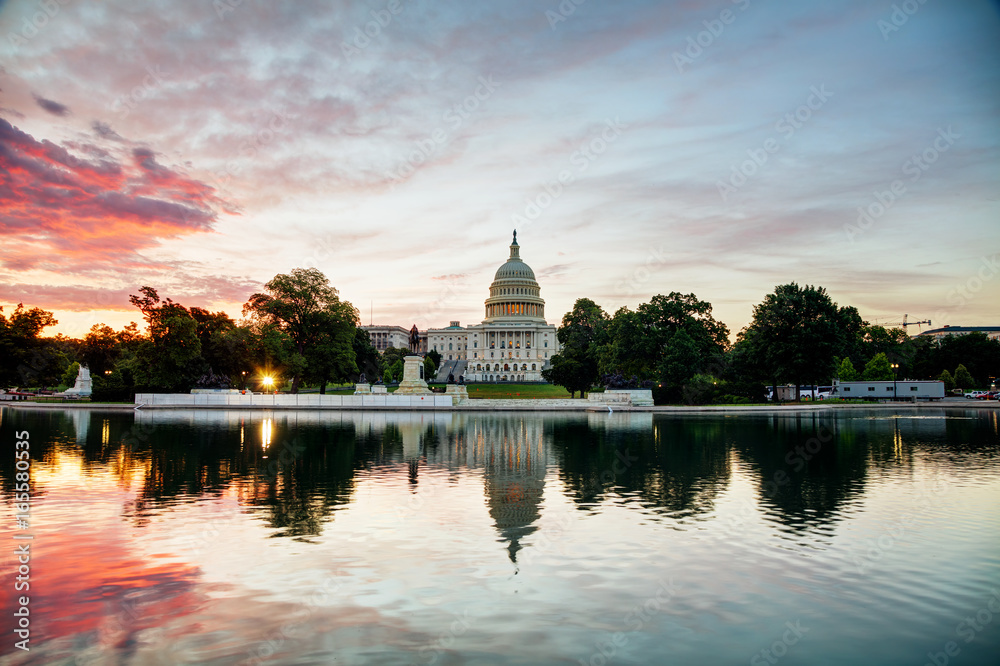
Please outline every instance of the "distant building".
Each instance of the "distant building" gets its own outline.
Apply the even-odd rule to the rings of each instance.
[[[389,347],[402,348],[408,348],[409,342],[410,331],[404,327],[398,326],[362,326],[361,328],[365,330],[370,334],[372,344],[379,352],[383,351]]]
[[[973,326],[969,327],[963,326],[943,326],[945,327],[924,331],[919,333],[918,337],[933,337],[939,341],[944,337],[950,335],[962,335],[974,332],[980,332],[984,333],[991,339],[995,339],[1000,340],[1000,326]]]

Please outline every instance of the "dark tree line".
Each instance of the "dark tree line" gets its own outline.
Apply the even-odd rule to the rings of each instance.
[[[902,329],[887,329],[864,321],[854,306],[838,306],[823,288],[792,283],[779,286],[754,308],[752,321],[730,342],[726,326],[712,317],[712,305],[691,294],[658,295],[634,309],[622,308],[610,316],[592,300],[581,297],[564,317],[557,333],[561,348],[544,374],[547,380],[582,394],[596,387],[651,387],[657,403],[732,403],[764,401],[767,386],[782,384],[809,385],[830,384],[835,376],[856,372],[858,378],[871,379],[944,379],[960,385],[949,374],[959,366],[969,371],[964,388],[986,388],[1000,370],[1000,342],[981,333],[947,336],[939,342],[929,337],[910,338]]]
[[[135,322],[118,331],[104,324],[95,325],[82,340],[40,337],[41,330],[57,323],[51,312],[19,306],[7,319],[0,309],[0,385],[45,388],[67,382],[67,371],[74,362],[89,366],[94,382],[94,399],[129,400],[137,391],[186,392],[193,388],[264,388],[263,377],[273,377],[278,385],[288,381],[293,392],[306,383],[324,390],[329,382],[353,381],[362,370],[376,374],[382,362],[366,331],[358,328],[358,311],[348,302],[342,301],[325,276],[316,269],[297,269],[268,281],[264,291],[252,295],[244,307],[244,321],[235,321],[224,312],[214,312],[161,298],[156,288],[145,286],[129,298],[146,324],[143,332]]]
[[[792,285],[781,285],[754,308],[752,321],[730,342],[727,326],[713,318],[711,304],[691,294],[656,295],[633,310],[621,308],[611,316],[591,299],[581,298],[563,318],[557,333],[561,349],[544,373],[546,379],[581,395],[595,387],[645,386],[653,389],[657,403],[761,402],[769,384],[829,384],[834,377],[938,379],[963,389],[987,388],[1000,369],[1000,342],[980,333],[948,336],[939,341],[929,337],[911,338],[901,329],[888,329],[863,321],[855,307],[837,305],[822,287]],[[97,399],[129,400],[135,392],[185,392],[196,387],[261,389],[264,376],[288,383],[292,392],[307,384],[325,391],[328,382],[356,381],[363,371],[369,381],[401,379],[405,349],[375,350],[367,332],[358,327],[358,314],[317,269],[297,269],[276,277],[245,303],[242,321],[235,321],[225,313],[184,306],[146,286],[129,299],[142,316],[146,330],[133,323],[118,331],[104,324],[95,325],[82,340],[41,336],[44,329],[57,323],[51,312],[19,305],[10,314],[0,310],[0,386],[42,388],[71,383],[70,366],[76,362],[90,367]],[[430,378],[441,359],[432,352],[425,359],[425,375]]]

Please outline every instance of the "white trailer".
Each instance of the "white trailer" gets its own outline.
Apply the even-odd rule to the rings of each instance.
[[[939,400],[945,397],[944,382],[933,380],[866,381],[841,382],[835,379],[831,397],[845,399],[880,400]]]

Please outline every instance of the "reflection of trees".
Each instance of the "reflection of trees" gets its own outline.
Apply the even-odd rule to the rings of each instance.
[[[868,434],[864,429],[844,428],[829,415],[812,413],[759,417],[748,416],[735,419],[729,437],[735,450],[755,470],[758,493],[763,510],[789,526],[798,529],[811,529],[836,521],[844,506],[858,499],[865,488],[868,464]]]
[[[715,498],[728,484],[730,464],[722,421],[712,419],[656,417],[645,427],[603,427],[587,421],[557,423],[552,426],[553,447],[560,453],[560,475],[575,501],[585,507],[602,500],[612,491],[621,494],[636,494],[642,503],[672,512],[700,514],[711,510]]]
[[[239,485],[247,503],[268,510],[267,525],[281,530],[280,535],[291,536],[319,535],[323,522],[337,506],[348,504],[355,487],[354,477],[359,450],[364,445],[356,439],[353,427],[338,426],[334,427],[300,426],[295,429],[293,437],[289,437],[287,428],[282,429],[285,438],[270,445],[268,458],[263,458],[264,453],[255,448],[249,452],[248,473],[240,480]]]
[[[53,469],[82,465],[82,475],[111,472],[123,490],[136,490],[136,498],[125,507],[125,517],[141,526],[165,505],[233,494],[283,536],[317,535],[335,508],[350,502],[359,468],[378,474],[408,476],[417,492],[422,468],[430,464],[454,477],[483,468],[487,510],[512,560],[537,525],[550,446],[555,448],[559,475],[571,499],[584,510],[614,494],[674,514],[704,514],[729,483],[732,458],[752,475],[763,510],[794,529],[809,529],[836,521],[846,505],[856,502],[871,479],[912,468],[915,458],[924,457],[957,474],[979,469],[985,456],[998,455],[997,413],[959,412],[964,418],[943,419],[944,411],[921,410],[920,416],[856,410],[834,419],[828,412],[683,418],[648,414],[535,415],[531,414],[263,412],[84,412],[80,410],[26,411],[5,408],[0,419],[0,441],[14,442],[14,431],[29,430],[33,463]],[[833,434],[798,470],[796,449],[827,431]],[[14,489],[14,457],[0,455],[0,483],[7,498]],[[45,488],[33,474],[35,497],[44,496]]]
[[[116,476],[123,490],[137,486],[135,497],[123,507],[123,516],[137,525],[145,525],[156,511],[170,504],[201,500],[235,490],[242,504],[260,508],[268,525],[294,536],[318,534],[323,521],[335,507],[347,503],[351,495],[358,448],[370,440],[366,437],[356,437],[353,423],[315,421],[298,424],[296,416],[284,416],[270,420],[257,415],[236,416],[219,414],[216,418],[190,419],[158,415],[137,417],[130,413],[84,413],[68,410],[30,419],[32,456],[58,466],[58,455],[82,456],[84,471],[106,468]],[[265,423],[268,435],[265,449]]]

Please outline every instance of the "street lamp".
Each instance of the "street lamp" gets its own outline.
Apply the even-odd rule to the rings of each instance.
[[[893,393],[894,391],[894,400],[898,399],[897,398],[897,371],[899,366],[897,363],[890,364],[893,369],[894,379]]]

